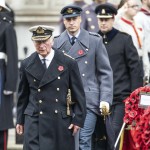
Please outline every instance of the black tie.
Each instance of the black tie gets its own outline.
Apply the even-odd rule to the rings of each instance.
[[[46,59],[42,59],[44,69],[47,69],[46,64]]]
[[[74,45],[76,39],[77,38],[73,36],[71,39],[71,44]]]

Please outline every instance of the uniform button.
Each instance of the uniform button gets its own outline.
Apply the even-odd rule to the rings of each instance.
[[[38,92],[41,92],[41,89],[38,89]]]
[[[42,100],[39,100],[39,103],[42,103]]]
[[[88,49],[85,50],[88,51]]]
[[[105,42],[106,45],[108,42]]]
[[[58,102],[58,99],[56,99],[56,102]]]
[[[57,88],[57,92],[58,91],[61,89]]]
[[[91,26],[91,29],[95,29],[95,26]]]
[[[41,116],[43,113],[41,110],[40,112]]]
[[[87,60],[86,62],[85,60],[85,64],[88,64]]]
[[[83,78],[85,75],[86,74],[82,74]]]
[[[58,76],[58,79],[60,79],[60,76]]]
[[[93,25],[92,24],[91,29],[95,29],[95,26]]]
[[[89,12],[87,9],[86,14],[90,14],[90,10]]]
[[[89,23],[91,21],[93,20],[90,18],[88,18]]]
[[[55,110],[56,115],[58,112],[58,110]]]
[[[34,82],[36,82],[36,79],[34,79]]]

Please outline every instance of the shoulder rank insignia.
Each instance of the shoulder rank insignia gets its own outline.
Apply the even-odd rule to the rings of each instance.
[[[64,55],[72,59],[74,59],[74,58],[64,52]]]
[[[101,36],[97,33],[93,32],[89,32],[90,35],[93,35],[99,37]]]
[[[53,37],[56,38],[57,38],[61,35],[57,35],[55,36]]]

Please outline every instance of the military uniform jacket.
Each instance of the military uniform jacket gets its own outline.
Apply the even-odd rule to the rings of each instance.
[[[85,100],[85,96],[79,72],[78,66],[75,60],[65,55],[61,52],[56,51],[53,59],[46,71],[45,71],[40,59],[36,52],[22,62],[20,70],[20,79],[18,92],[17,115],[17,124],[24,124],[25,129],[28,128],[28,131],[25,130],[25,136],[26,132],[30,133],[32,129],[29,125],[32,121],[34,123],[34,117],[37,117],[38,128],[37,128],[39,139],[40,139],[39,144],[40,150],[62,150],[60,149],[69,150],[73,150],[74,140],[72,135],[72,131],[68,130],[69,125],[72,123],[81,127],[83,126],[85,118],[85,114],[86,107]],[[67,115],[67,97],[68,89],[72,90],[71,91],[72,100],[75,104],[71,107],[70,105],[70,111],[71,111],[70,115]],[[26,142],[25,145],[26,149],[35,149],[33,144],[32,146],[32,138],[28,135],[24,138],[31,140],[30,147]],[[28,123],[29,120],[24,116],[31,116],[31,121]]]
[[[107,50],[111,66],[113,71],[114,87],[114,98],[113,102],[114,104],[120,102],[122,102],[125,98],[129,96],[131,92],[135,90],[137,88],[141,87],[143,82],[142,77],[142,73],[141,66],[139,61],[139,57],[136,49],[133,43],[131,36],[125,33],[119,31],[113,28],[112,30],[105,35],[101,32],[99,30],[99,34],[103,37],[103,40]]]
[[[63,51],[77,60],[84,88],[84,89],[86,96],[86,100],[87,108],[88,108],[99,114],[99,107],[100,101],[106,101],[111,104],[112,103],[113,87],[113,76],[108,57],[107,52],[103,43],[102,39],[98,34],[94,33],[90,33],[84,29],[80,29],[80,34],[75,43],[73,46],[70,43],[69,37],[67,33],[67,31],[65,31],[59,36],[54,38],[54,47],[58,49],[59,50]]]
[[[12,114],[13,98],[13,94],[9,95],[4,95],[3,92],[4,90],[11,91],[16,91],[17,78],[18,74],[17,67],[18,60],[17,49],[17,44],[16,35],[15,31],[11,22],[7,17],[2,17],[0,14],[0,130],[5,130],[13,127],[13,118]]]
[[[97,3],[93,2],[93,3],[89,5],[84,8],[81,16],[82,18],[81,26],[85,29],[91,32],[98,32],[99,30],[97,15],[95,13],[95,9],[97,5]]]

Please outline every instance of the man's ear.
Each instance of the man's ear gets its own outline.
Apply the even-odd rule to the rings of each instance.
[[[82,17],[80,15],[80,22],[82,22]]]
[[[52,46],[54,43],[54,37],[52,36],[50,40]]]

